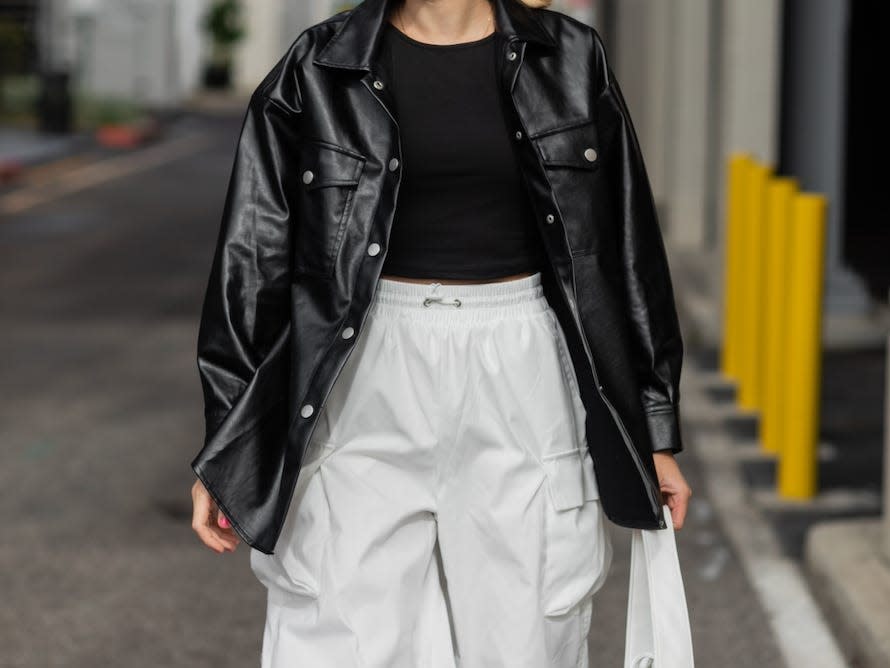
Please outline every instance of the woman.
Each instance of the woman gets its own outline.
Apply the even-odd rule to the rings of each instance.
[[[626,526],[664,527],[660,503],[669,504],[674,528],[681,528],[691,492],[673,458],[681,446],[676,404],[682,349],[666,261],[635,136],[594,30],[531,0],[368,0],[304,31],[256,90],[245,118],[202,317],[198,359],[205,395],[208,440],[195,462],[193,527],[205,544],[216,552],[233,551],[243,537],[251,546],[251,567],[268,592],[262,666],[555,667],[585,665],[593,597],[605,581],[613,556],[605,518]]]

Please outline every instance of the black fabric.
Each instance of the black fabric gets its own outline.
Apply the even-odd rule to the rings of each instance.
[[[540,270],[546,260],[513,146],[515,129],[507,126],[498,87],[494,35],[458,44],[440,45],[418,42],[387,22],[381,43],[388,66],[402,143],[402,180],[382,274],[422,278],[487,279]]]
[[[401,157],[389,74],[375,49],[395,0],[365,0],[303,31],[252,94],[242,123],[203,303],[196,349],[204,400],[204,443],[190,466],[244,541],[267,554],[274,553],[305,458],[331,392],[362,336],[386,253],[369,253],[370,243],[386,248],[402,173],[389,170],[380,161]],[[680,381],[684,347],[665,248],[641,150],[624,97],[607,60],[602,40],[593,28],[559,12],[532,8],[516,0],[493,0],[501,77],[498,81],[509,129],[522,126],[528,134],[513,143],[548,259],[541,281],[566,338],[587,415],[585,429],[606,515],[625,528],[665,529],[668,525],[652,450],[682,452]]]

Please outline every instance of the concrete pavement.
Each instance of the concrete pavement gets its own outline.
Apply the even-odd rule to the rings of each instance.
[[[743,560],[751,563],[750,578],[768,610],[781,647],[790,665],[814,665],[798,654],[820,644],[829,649],[815,653],[822,661],[831,656],[831,665],[885,666],[890,655],[886,631],[890,622],[883,596],[890,583],[886,570],[874,569],[864,555],[875,541],[871,533],[881,512],[886,348],[886,332],[890,325],[888,308],[878,304],[865,316],[826,315],[823,333],[817,461],[817,494],[809,500],[787,500],[776,494],[776,457],[763,451],[758,440],[758,413],[735,409],[735,388],[720,377],[717,362],[721,345],[722,304],[720,296],[723,269],[721,253],[671,249],[671,265],[693,363],[689,377],[704,380],[703,406],[709,406],[713,425],[712,434],[698,451],[710,481],[720,479],[737,488],[738,505],[744,505],[745,521],[738,521],[735,507],[727,506],[722,514],[729,522]],[[818,634],[811,631],[814,624],[822,629]],[[727,493],[717,498],[726,502]]]

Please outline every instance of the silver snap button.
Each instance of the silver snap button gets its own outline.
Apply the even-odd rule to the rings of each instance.
[[[515,51],[509,51],[507,55],[508,60],[512,61],[516,59],[517,55]]]
[[[314,177],[314,173],[310,170],[303,171],[302,177],[303,183],[307,185],[313,181]]]
[[[300,412],[302,417],[307,418],[311,416],[314,412],[314,408],[311,404],[303,405]]]
[[[375,89],[379,90],[383,89],[384,85],[382,81],[378,80],[374,80],[373,85]]]
[[[394,171],[398,168],[399,164],[399,160],[396,158],[392,158],[389,162],[388,166],[390,171]]]
[[[545,218],[546,223],[548,224],[552,224],[555,220],[555,216],[552,214],[547,214]]]
[[[584,152],[584,158],[590,162],[594,162],[597,158],[597,153],[595,149],[591,148],[587,148]]]
[[[351,327],[346,327],[341,334],[342,338],[347,339],[352,338],[355,332],[354,328],[350,326]]]
[[[381,247],[378,243],[374,242],[369,245],[367,249],[368,254],[372,256],[378,255],[381,249]]]
[[[515,136],[516,139],[518,140],[522,139],[522,135],[523,136],[521,131],[516,131]]]

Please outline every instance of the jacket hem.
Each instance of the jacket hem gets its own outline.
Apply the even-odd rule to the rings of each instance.
[[[227,506],[221,499],[197,459],[190,464],[193,471],[200,480],[217,505],[232,525],[232,526],[248,546],[260,549],[256,544],[257,542],[252,535],[232,515]]]

